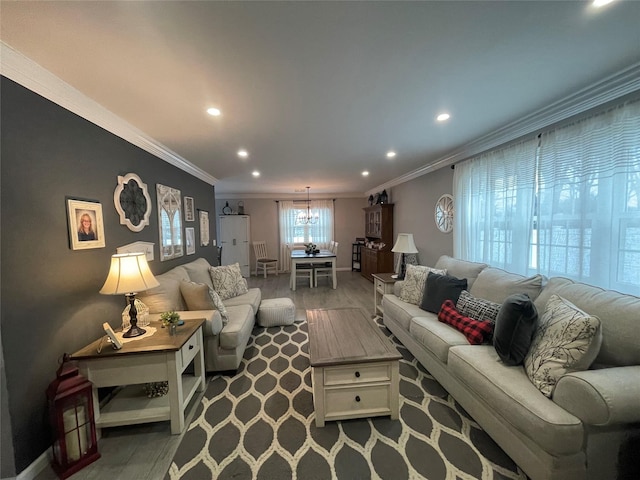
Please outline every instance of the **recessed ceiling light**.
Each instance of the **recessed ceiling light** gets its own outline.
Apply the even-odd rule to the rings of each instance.
[[[362,176],[366,176],[365,177],[369,175],[369,171],[363,171],[362,174]]]
[[[248,153],[245,149],[240,149],[239,151],[238,149],[237,155],[242,158],[248,158],[249,154]]]
[[[256,170],[257,171],[253,171],[252,173],[253,177],[258,177],[260,176],[260,172]]]
[[[219,116],[221,115],[221,111],[217,108],[213,107],[207,109],[207,113],[212,116]]]
[[[389,158],[394,158],[396,156],[396,152],[394,151],[389,151],[388,153],[387,151],[386,157]]]
[[[436,118],[437,121],[442,122],[448,120],[450,117],[451,116],[447,113],[441,113],[443,114],[439,114]]]

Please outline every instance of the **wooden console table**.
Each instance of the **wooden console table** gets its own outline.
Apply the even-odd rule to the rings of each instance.
[[[178,327],[176,335],[170,336],[167,328],[162,328],[161,322],[151,322],[151,326],[157,329],[156,333],[148,337],[124,343],[122,349],[114,350],[111,345],[102,339],[97,340],[72,355],[71,359],[77,361],[80,371],[93,383],[94,389],[93,399],[96,424],[97,429],[108,427],[171,420],[171,434],[180,434],[184,428],[184,410],[196,392],[204,391],[205,385],[204,353],[202,327],[204,319],[185,320],[185,324]],[[167,395],[154,398],[147,398],[142,383],[168,381],[169,390]],[[106,404],[100,409],[97,392],[98,387],[125,386]],[[194,375],[184,374],[185,370],[193,362]],[[102,344],[101,353],[97,353]]]

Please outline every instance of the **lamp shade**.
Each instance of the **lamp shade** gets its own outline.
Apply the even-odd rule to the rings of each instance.
[[[144,291],[159,285],[149,268],[145,253],[131,253],[129,254],[116,254],[111,256],[111,264],[109,273],[100,293],[112,295],[119,294],[125,294]]]
[[[411,254],[418,253],[418,251],[414,243],[413,234],[407,233],[399,233],[397,237],[396,241],[391,251],[397,253]]]

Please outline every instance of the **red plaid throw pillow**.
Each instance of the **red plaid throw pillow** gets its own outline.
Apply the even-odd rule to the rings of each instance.
[[[490,321],[478,321],[460,314],[455,307],[455,304],[450,300],[445,300],[442,305],[438,315],[438,320],[454,327],[465,335],[470,344],[476,345],[483,343],[485,336],[492,334],[492,326]]]

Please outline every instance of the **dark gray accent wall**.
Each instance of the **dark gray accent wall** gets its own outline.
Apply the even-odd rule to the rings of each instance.
[[[158,247],[158,225],[155,188],[157,182],[179,189],[184,195],[194,197],[196,208],[210,211],[210,239],[216,238],[214,187],[202,181],[7,79],[1,78],[1,308],[0,326],[4,366],[2,413],[2,474],[13,468],[10,448],[5,448],[5,379],[16,473],[20,473],[51,446],[45,392],[47,385],[54,380],[59,358],[66,352],[72,353],[104,334],[100,326],[107,320],[114,328],[119,326],[125,300],[119,296],[103,296],[98,293],[107,275],[111,257],[119,246],[138,241],[153,242],[155,260],[149,263],[153,272],[158,274],[202,256],[213,264],[216,258],[214,246],[199,247],[199,221],[184,223],[196,229],[196,254],[160,263]],[[65,197],[97,200],[103,205],[106,248],[77,251],[70,250]],[[118,176],[135,172],[148,186],[153,207],[149,225],[137,234],[121,224],[112,200]]]

